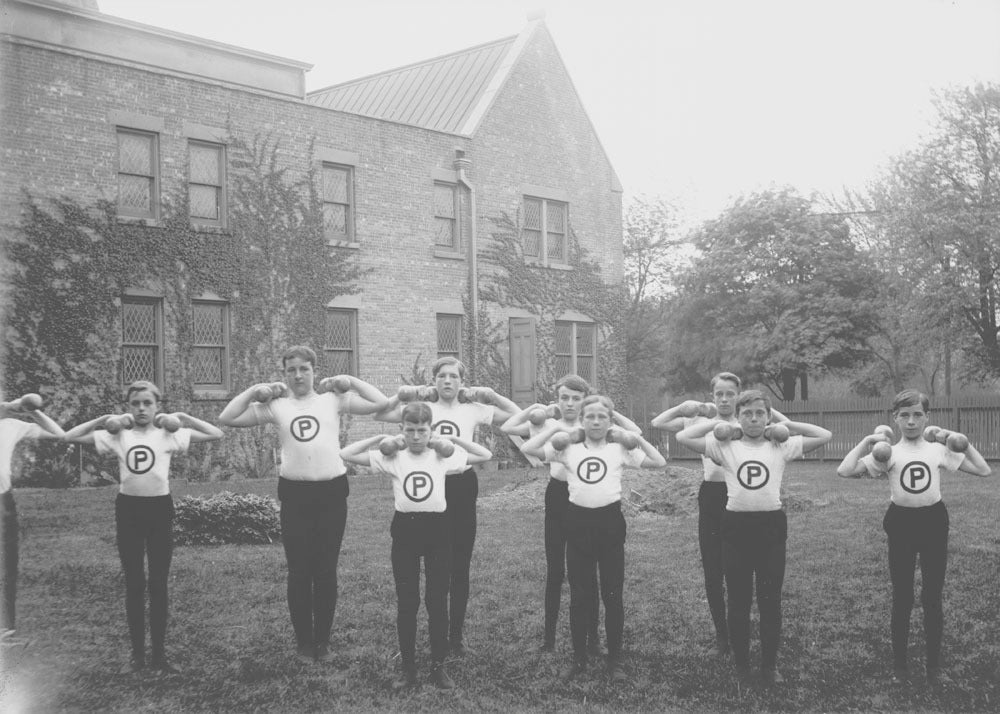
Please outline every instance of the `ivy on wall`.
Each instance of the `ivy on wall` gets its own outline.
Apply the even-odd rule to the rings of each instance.
[[[536,318],[536,393],[542,401],[554,398],[552,386],[563,374],[555,374],[555,322],[568,311],[581,312],[593,319],[598,329],[598,360],[597,371],[601,392],[622,404],[625,392],[624,365],[623,293],[620,286],[609,285],[603,280],[600,266],[580,244],[573,230],[569,229],[569,270],[544,267],[525,257],[519,221],[506,213],[490,218],[492,230],[482,252],[483,264],[479,294],[481,302],[477,340],[477,368],[488,383],[506,384],[509,379],[509,368],[500,348],[507,338],[507,327],[493,322],[483,304],[487,302],[507,308],[520,308]]]
[[[191,352],[191,300],[210,292],[231,303],[230,366],[234,392],[253,382],[277,378],[281,351],[291,343],[311,344],[323,332],[325,305],[336,296],[355,292],[362,273],[353,254],[326,246],[322,210],[314,169],[299,172],[281,163],[282,144],[271,136],[235,137],[228,147],[230,162],[229,226],[224,230],[197,228],[189,222],[186,189],[164,194],[159,224],[119,220],[114,202],[100,201],[87,206],[68,198],[47,198],[24,193],[22,219],[14,230],[4,229],[6,303],[2,360],[4,394],[12,397],[35,390],[45,397],[47,412],[62,425],[73,425],[114,410],[120,404],[121,296],[128,288],[146,288],[163,296],[165,358],[163,387],[167,410],[183,410],[214,421],[222,403],[194,399],[189,362]],[[222,441],[196,448],[190,457],[175,460],[173,475],[197,478],[269,475],[273,467],[272,444],[253,430],[237,430]],[[77,481],[81,467],[93,476],[110,469],[92,451],[41,441],[22,462],[20,484],[69,485]]]

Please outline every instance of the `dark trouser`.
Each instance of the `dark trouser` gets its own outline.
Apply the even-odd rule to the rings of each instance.
[[[561,599],[562,586],[565,576],[566,553],[567,549],[566,514],[569,503],[567,482],[550,478],[545,493],[544,538],[546,560],[546,580],[544,605],[545,613],[545,643],[554,644]],[[599,601],[594,597],[591,623],[588,629],[588,640],[596,649],[598,642]],[[597,591],[596,578],[593,584],[593,591]]]
[[[722,523],[727,501],[727,487],[725,482],[716,482],[702,481],[698,496],[699,513],[698,532],[706,595],[711,615],[718,638],[728,641],[724,579],[722,532]]]
[[[570,503],[567,508],[567,568],[570,587],[570,626],[575,660],[579,662],[587,662],[587,639],[598,597],[597,586],[599,571],[600,595],[605,607],[605,628],[609,660],[617,660],[621,657],[624,623],[623,590],[624,582],[624,544],[626,536],[626,524],[620,508],[620,501],[600,508],[583,508]]]
[[[168,611],[168,578],[173,546],[172,529],[174,506],[171,495],[147,497],[125,495],[118,493],[115,505],[117,545],[124,573],[126,586],[126,614],[133,656],[139,659],[144,658],[145,644],[145,592],[147,581],[144,564],[144,557],[148,562],[149,615],[152,652],[154,657],[163,657]]]
[[[762,670],[774,670],[780,641],[781,624],[781,593],[784,575],[786,554],[787,518],[783,510],[756,512],[735,512],[727,510],[724,514],[722,531],[725,580],[728,591],[728,629],[736,668],[744,670],[749,668],[750,613],[753,598],[755,578],[760,629]]]
[[[449,474],[446,478],[445,491],[447,504],[446,511],[449,526],[452,555],[449,594],[449,638],[452,643],[461,643],[463,639],[463,630],[470,590],[470,568],[477,527],[477,515],[478,479],[474,469],[470,468],[460,474]]]
[[[432,658],[436,662],[443,662],[448,650],[448,622],[447,599],[451,561],[451,554],[448,522],[444,513],[403,513],[396,511],[391,526],[392,545],[391,558],[397,596],[397,627],[403,670],[415,669],[415,647],[420,594],[420,558],[424,558],[425,578],[425,604],[428,615],[428,626]]]
[[[287,596],[290,615],[297,643],[301,646],[319,646],[328,644],[337,600],[337,566],[347,518],[347,501],[349,486],[346,475],[322,481],[295,481],[279,478],[278,494],[281,505],[280,518],[283,542],[288,569]]]
[[[932,506],[911,508],[890,504],[882,524],[888,536],[889,567],[892,589],[891,635],[895,668],[906,668],[910,616],[914,601],[914,573],[918,554],[921,573],[921,596],[926,644],[926,666],[930,669],[939,668],[943,623],[942,599],[947,561],[947,547],[949,528],[949,516],[944,503],[940,501]]]
[[[2,578],[2,601],[0,601],[0,629],[15,629],[15,612],[19,551],[19,527],[15,502],[12,491],[7,491],[0,495],[0,578]]]

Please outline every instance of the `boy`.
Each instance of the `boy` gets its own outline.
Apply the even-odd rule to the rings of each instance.
[[[419,583],[420,561],[423,557],[425,572],[425,595],[432,655],[431,681],[440,689],[451,689],[455,685],[445,669],[444,661],[448,651],[447,597],[451,556],[451,546],[446,517],[445,486],[446,474],[461,472],[470,465],[490,460],[492,453],[480,444],[455,437],[437,437],[432,440],[432,411],[426,403],[414,401],[401,409],[402,441],[381,435],[357,442],[341,450],[341,456],[347,462],[370,467],[391,477],[396,511],[391,526],[392,546],[391,559],[397,595],[397,627],[403,676],[394,684],[397,689],[417,685],[415,656],[416,618],[419,607]],[[380,448],[369,451],[376,443]]]
[[[787,521],[780,498],[781,484],[786,463],[827,443],[833,436],[828,430],[806,423],[783,421],[783,431],[765,432],[773,415],[769,398],[759,390],[746,390],[736,400],[736,415],[743,438],[719,440],[711,432],[719,425],[731,428],[725,421],[705,421],[689,426],[676,435],[679,443],[707,456],[723,468],[727,486],[727,501],[722,523],[724,577],[729,594],[727,625],[737,674],[742,682],[749,678],[750,609],[752,604],[755,578],[760,616],[761,659],[761,678],[767,686],[784,681],[776,669],[781,627],[781,592],[785,568]]]
[[[722,521],[727,499],[726,480],[723,468],[703,453],[702,457],[704,477],[698,492],[698,536],[707,600],[716,633],[713,655],[720,657],[726,657],[730,651],[726,611],[722,550]],[[741,378],[730,372],[721,372],[712,377],[710,384],[712,402],[703,404],[694,400],[687,400],[666,410],[651,421],[652,427],[674,433],[697,423],[712,420],[712,405],[719,419],[736,425],[735,404],[742,387]],[[786,421],[785,417],[772,408],[772,421]]]
[[[169,471],[172,454],[186,452],[190,444],[222,439],[221,429],[204,421],[180,412],[169,415],[158,414],[162,401],[160,390],[151,382],[141,380],[131,383],[126,390],[126,422],[122,424],[118,415],[105,415],[73,427],[64,436],[68,442],[94,445],[99,454],[114,454],[119,460],[120,487],[115,503],[116,542],[126,583],[126,617],[131,646],[131,657],[120,673],[138,673],[146,668],[145,645],[145,603],[147,586],[146,565],[148,561],[149,624],[152,653],[151,666],[162,673],[171,674],[178,672],[168,661],[165,646],[168,612],[168,582],[173,550],[173,528],[174,506],[169,487]]]
[[[867,471],[874,476],[887,475],[890,488],[890,503],[883,520],[883,527],[887,534],[889,570],[892,587],[891,636],[894,656],[892,683],[902,685],[908,680],[907,650],[910,620],[914,599],[914,571],[919,556],[922,583],[921,596],[926,642],[926,674],[929,684],[936,685],[941,682],[940,657],[943,628],[943,591],[947,561],[949,522],[948,512],[941,498],[941,470],[957,470],[980,476],[990,476],[991,469],[978,451],[966,441],[962,451],[952,449],[943,444],[926,441],[923,435],[929,419],[929,398],[916,390],[905,390],[897,394],[892,404],[892,415],[902,437],[891,449],[889,461],[881,461],[868,453],[874,444],[884,441],[881,436],[868,435],[846,455],[836,471],[843,477],[855,477]]]
[[[549,464],[550,477],[545,491],[544,532],[544,544],[546,559],[546,582],[544,600],[544,637],[541,651],[550,653],[555,647],[555,636],[560,606],[562,585],[565,577],[567,538],[566,531],[566,514],[569,501],[567,469],[562,463],[554,462]],[[581,376],[571,374],[563,377],[555,384],[557,417],[547,417],[544,423],[535,426],[530,417],[539,409],[547,413],[547,407],[535,403],[512,417],[500,427],[507,434],[529,438],[549,426],[557,425],[564,431],[569,432],[580,426],[579,416],[582,402],[590,393],[590,386]],[[598,624],[599,604],[595,597],[588,630],[588,653],[596,656],[599,652]],[[620,415],[616,414],[622,421],[622,427],[639,434],[641,429]]]
[[[477,527],[478,476],[471,466],[461,473],[449,474],[446,479],[447,516],[452,547],[451,580],[449,590],[449,641],[452,654],[459,657],[470,655],[473,651],[464,644],[464,624],[470,591],[471,562]],[[516,404],[489,388],[479,387],[477,401],[466,401],[458,397],[465,389],[466,367],[461,361],[453,357],[441,357],[431,367],[435,399],[429,400],[433,416],[433,431],[438,436],[454,436],[472,441],[477,425],[501,425],[518,410]],[[374,418],[389,422],[400,422],[399,394],[389,398],[387,407],[378,413]]]
[[[41,410],[41,398],[35,394],[27,394],[13,401],[0,403],[0,560],[0,577],[2,581],[2,600],[0,604],[0,644],[24,644],[15,638],[16,624],[15,610],[19,555],[19,528],[16,507],[12,489],[12,461],[15,447],[21,439],[61,439],[64,435],[63,430]],[[21,417],[28,417],[31,421],[23,421]]]
[[[321,380],[319,392],[314,388],[316,353],[308,346],[292,346],[281,356],[287,396],[273,398],[266,395],[268,384],[254,385],[235,397],[219,415],[220,424],[232,427],[248,427],[267,424],[277,425],[281,447],[281,472],[278,485],[282,537],[288,568],[287,590],[288,606],[295,636],[297,656],[304,662],[327,661],[331,658],[329,642],[337,599],[337,565],[346,524],[349,487],[339,445],[340,414],[372,414],[386,406],[387,400],[379,390],[356,377],[344,375]]]
[[[604,602],[609,674],[613,682],[627,679],[622,660],[622,645],[624,626],[623,588],[624,584],[624,548],[626,525],[621,509],[622,476],[626,466],[641,468],[663,468],[666,463],[664,457],[640,435],[613,430],[614,406],[610,399],[601,395],[590,395],[581,402],[581,420],[583,427],[572,435],[566,434],[558,424],[550,425],[522,445],[523,452],[553,463],[561,463],[567,470],[569,501],[566,517],[567,545],[567,569],[570,586],[570,625],[573,647],[573,661],[562,677],[565,682],[585,673],[588,662],[587,638],[588,630],[598,594],[595,588],[594,570],[599,570],[600,594]]]

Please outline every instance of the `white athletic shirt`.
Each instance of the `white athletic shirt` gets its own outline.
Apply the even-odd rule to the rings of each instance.
[[[6,493],[12,489],[12,458],[17,443],[24,438],[38,438],[46,432],[37,423],[24,421],[13,418],[2,418],[0,422],[0,493]]]
[[[281,476],[286,479],[300,481],[316,481],[331,480],[347,472],[340,455],[340,398],[332,392],[310,394],[303,398],[283,397],[274,399],[266,403],[253,403],[251,407],[258,424],[270,423],[277,425],[281,447]]]
[[[489,405],[478,402],[469,402],[459,403],[456,399],[451,405],[441,401],[429,403],[432,413],[432,427],[434,433],[443,436],[456,436],[471,441],[474,436],[476,426],[480,424],[491,424],[493,420],[495,409],[493,405]]]
[[[553,479],[564,482],[568,481],[568,469],[562,462],[549,462],[550,476]],[[551,418],[547,418],[543,424],[537,426],[529,422],[529,436],[533,437],[542,431],[550,428],[554,425],[564,425],[564,422]]]
[[[551,463],[561,463],[567,468],[569,501],[575,505],[587,508],[600,508],[621,500],[621,481],[625,466],[640,467],[646,455],[640,446],[628,451],[620,443],[606,443],[600,447],[592,449],[584,443],[571,444],[562,451],[555,450],[549,441],[544,448],[545,460]]]
[[[445,488],[445,477],[448,472],[459,472],[468,467],[468,452],[457,444],[451,457],[443,458],[432,449],[425,449],[419,456],[404,448],[391,457],[387,457],[376,448],[369,452],[372,469],[391,477],[396,511],[407,513],[420,512],[442,512],[446,511]]]
[[[725,469],[714,461],[704,453],[701,457],[703,465],[703,481],[726,483],[726,476]],[[689,418],[683,418],[683,424],[685,429],[695,424],[706,421],[712,421],[708,417],[700,416]],[[738,425],[738,421],[735,416],[727,419],[728,423]]]
[[[150,426],[147,430],[125,429],[115,434],[102,430],[92,431],[97,452],[101,454],[112,453],[118,457],[120,480],[119,492],[124,495],[147,497],[169,495],[169,470],[172,453],[185,453],[190,446],[191,429],[181,428],[171,433],[164,429]]]
[[[892,446],[892,466],[889,470],[888,475],[892,502],[899,506],[908,507],[923,507],[932,505],[941,500],[940,477],[942,468],[955,471],[964,461],[965,457],[963,453],[951,451],[944,444],[927,442],[922,439],[912,443],[904,439]],[[860,460],[874,477],[880,473],[872,454],[868,454]]]
[[[727,486],[727,510],[737,512],[777,511],[781,509],[780,490],[785,464],[803,455],[803,437],[799,435],[791,436],[785,443],[777,444],[768,440],[752,443],[745,439],[717,441],[712,433],[705,436],[706,455],[722,462]]]

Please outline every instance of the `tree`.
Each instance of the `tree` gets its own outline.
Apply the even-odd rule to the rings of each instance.
[[[868,187],[867,195],[849,197],[846,206],[864,211],[873,257],[881,263],[881,299],[889,316],[880,330],[883,346],[871,345],[897,388],[916,373],[922,374],[932,392],[937,374],[944,372],[946,390],[950,383],[951,345],[965,347],[959,376],[964,382],[1000,377],[1000,339],[998,294],[1000,271],[1000,86],[980,84],[973,88],[945,90],[935,100],[938,116],[934,134],[916,149],[896,158],[886,174]],[[917,355],[919,359],[892,360],[892,353]]]
[[[875,327],[872,285],[876,274],[852,241],[843,217],[811,213],[812,202],[785,188],[757,193],[741,199],[698,231],[693,242],[699,253],[671,306],[671,337],[668,351],[671,381],[682,390],[704,382],[705,374],[722,369],[736,371],[749,381],[761,382],[782,400],[793,400],[799,383],[803,400],[808,398],[808,375],[862,363],[868,355],[864,340]]]
[[[678,276],[690,257],[684,239],[680,237],[676,210],[662,198],[650,200],[638,198],[629,205],[625,213],[624,262],[626,349],[626,362],[630,390],[634,395],[641,385],[662,373],[662,357],[667,338],[667,298],[675,292]]]

